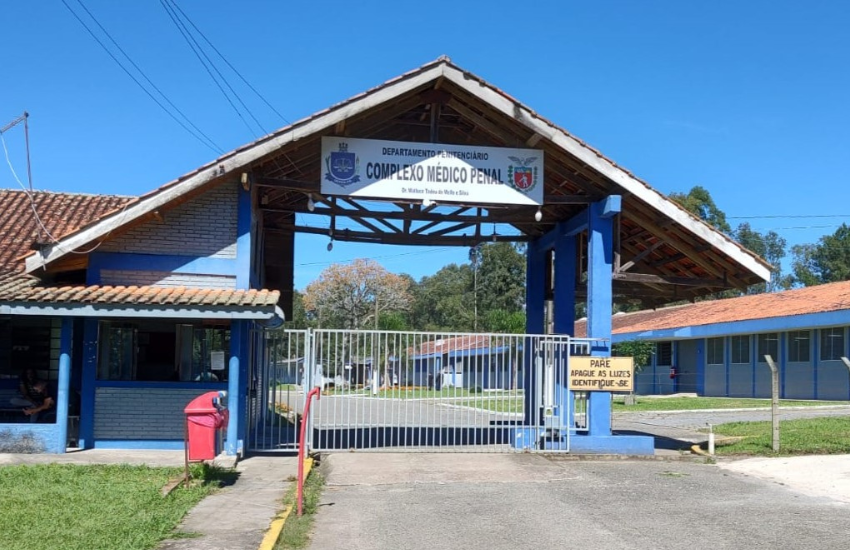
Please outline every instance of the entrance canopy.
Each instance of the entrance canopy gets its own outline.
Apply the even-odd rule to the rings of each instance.
[[[497,88],[452,63],[448,58],[441,58],[238,149],[134,201],[26,258],[27,273],[61,271],[63,263],[74,260],[69,253],[112,237],[202,193],[223,181],[237,181],[252,192],[252,206],[266,259],[265,285],[290,292],[292,261],[285,259],[275,275],[268,265],[277,251],[291,249],[293,233],[319,233],[335,240],[393,244],[474,246],[487,241],[542,242],[571,226],[580,227],[590,204],[621,196],[621,209],[614,224],[614,296],[637,298],[650,305],[696,297],[727,288],[741,288],[769,279],[769,264],[698,219],[605,156]],[[347,140],[380,140],[409,143],[411,149],[442,151],[456,146],[508,148],[532,153],[511,155],[511,171],[528,169],[527,176],[536,178],[535,199],[519,204],[478,196],[466,203],[461,197],[443,201],[429,195],[376,199],[367,192],[354,195],[322,193],[332,149],[344,170],[349,151],[339,146]],[[577,274],[587,271],[587,259],[580,251],[575,259]],[[310,217],[323,217],[322,227],[309,222]],[[343,229],[338,221],[351,220]],[[341,181],[350,183],[340,171]]]

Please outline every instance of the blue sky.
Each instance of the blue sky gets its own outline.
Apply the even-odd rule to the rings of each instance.
[[[847,174],[850,141],[850,4],[832,1],[588,1],[505,2],[501,1],[361,2],[305,2],[177,0],[181,8],[240,72],[290,121],[297,120],[445,54],[462,67],[481,76],[597,148],[663,192],[686,191],[696,184],[708,188],[733,225],[746,220],[759,231],[776,230],[792,244],[812,242],[850,220],[850,178]],[[140,195],[218,156],[178,126],[127,77],[58,0],[14,1],[4,2],[0,125],[29,110],[34,187],[40,190]],[[130,2],[83,0],[84,4],[170,100],[225,151],[255,138],[226,102],[177,31],[158,0]],[[326,238],[299,237],[295,286],[302,288],[330,263],[362,256],[375,257],[389,269],[423,276],[447,263],[465,261],[467,250],[336,244],[332,253],[325,250]],[[225,73],[267,131],[286,124],[230,74]],[[5,133],[12,161],[22,179],[27,171],[21,127]],[[0,187],[17,187],[7,166],[0,166]],[[64,0],[93,26],[76,0]]]

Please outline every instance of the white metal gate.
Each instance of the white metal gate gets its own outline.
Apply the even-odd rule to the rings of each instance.
[[[322,451],[350,450],[489,452],[531,451],[566,452],[570,450],[570,436],[587,426],[586,397],[567,391],[570,355],[589,355],[592,340],[559,335],[531,335],[328,330],[314,330],[305,335],[309,342],[303,390],[320,386],[321,398],[313,404],[307,426],[309,448]]]
[[[247,447],[250,452],[284,451],[289,453],[298,449],[300,415],[303,408],[306,364],[310,334],[307,330],[257,329],[252,332],[252,347],[251,373],[249,381],[249,397],[247,401],[248,443]]]

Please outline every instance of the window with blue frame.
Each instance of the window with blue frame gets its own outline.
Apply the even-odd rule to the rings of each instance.
[[[732,336],[730,339],[730,346],[731,364],[749,364],[751,359],[750,352],[750,335],[740,336]]]
[[[759,334],[757,338],[757,351],[758,355],[757,360],[759,362],[765,362],[764,355],[770,355],[773,360],[779,362],[779,335],[776,333],[766,333],[764,334]]]
[[[846,355],[845,346],[845,327],[833,327],[820,330],[820,361],[836,361],[841,360],[841,357]]]
[[[806,363],[811,361],[810,331],[792,331],[788,333],[788,361]]]
[[[225,381],[227,377],[227,365],[229,361],[230,337],[229,327],[171,323],[149,320],[129,322],[101,321],[99,334],[98,380],[206,382],[211,381]]]
[[[725,364],[724,351],[725,351],[724,338],[720,337],[716,338],[709,338],[706,342],[706,363],[709,365],[721,365]]]
[[[672,366],[672,342],[658,342],[656,345],[656,366]]]

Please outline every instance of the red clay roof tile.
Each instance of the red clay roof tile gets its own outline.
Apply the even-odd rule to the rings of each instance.
[[[50,242],[87,225],[108,213],[122,207],[136,198],[118,196],[63,193],[40,191],[29,193],[22,190],[0,189],[0,272],[11,271],[21,272],[24,268],[23,258],[31,253],[35,244],[39,242]]]
[[[143,286],[139,287],[84,285],[74,286],[50,287],[35,277],[16,273],[8,273],[4,276],[0,275],[0,302],[83,304],[109,304],[118,305],[135,304],[214,307],[228,306],[233,307],[275,307],[279,298],[279,292],[268,290],[228,290],[224,292],[180,287],[175,288]]]
[[[658,309],[613,315],[613,334],[623,334],[734,322],[846,310],[850,310],[850,280],[774,293],[765,293],[720,300],[706,301]],[[577,321],[575,326],[577,338],[586,335],[586,321]]]

